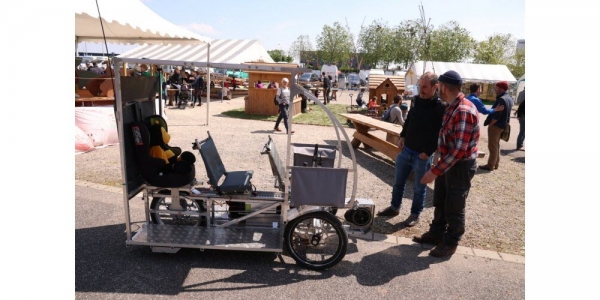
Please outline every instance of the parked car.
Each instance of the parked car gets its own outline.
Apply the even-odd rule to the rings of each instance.
[[[364,86],[366,86],[366,81],[362,79],[355,73],[349,73],[347,77],[347,81],[349,88],[358,88]]]
[[[298,78],[298,83],[302,85],[306,85],[309,84],[313,86],[320,86],[321,82],[320,81],[320,77],[316,74],[313,72],[306,72],[308,73],[304,73]]]

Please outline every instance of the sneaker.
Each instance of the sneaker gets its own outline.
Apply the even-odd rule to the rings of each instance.
[[[430,231],[426,232],[420,236],[415,236],[413,237],[413,241],[420,243],[424,243],[428,244],[437,245],[442,243],[442,239],[441,237],[437,237],[430,232],[428,232]]]
[[[438,257],[444,257],[453,255],[456,251],[457,250],[457,246],[453,246],[447,245],[442,243],[438,245],[433,249],[429,252],[430,257],[431,256]]]
[[[384,210],[377,213],[377,216],[391,216],[391,217],[399,215],[399,211],[395,211],[391,206],[384,209]]]
[[[412,214],[403,222],[405,226],[410,227],[412,227],[416,225],[419,221],[419,216]]]

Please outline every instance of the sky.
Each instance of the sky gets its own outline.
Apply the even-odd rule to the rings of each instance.
[[[281,49],[287,52],[294,41],[301,35],[307,35],[316,49],[316,37],[321,34],[324,25],[333,26],[334,22],[338,22],[343,26],[348,25],[352,34],[357,37],[360,31],[361,25],[367,26],[376,20],[381,20],[391,28],[396,26],[405,20],[420,19],[419,5],[423,5],[426,17],[436,27],[454,19],[470,32],[471,36],[477,40],[482,40],[495,33],[509,33],[518,39],[525,39],[525,0],[494,1],[488,0],[458,0],[454,1],[426,0],[325,1],[308,0],[295,2],[266,0],[227,2],[221,4],[217,1],[180,0],[175,2],[164,0],[141,0],[145,5],[162,17],[174,24],[206,37],[218,39],[258,39],[267,50]],[[103,49],[100,44],[80,43],[77,51],[99,52]],[[135,45],[109,45],[109,52],[121,53],[136,47]]]

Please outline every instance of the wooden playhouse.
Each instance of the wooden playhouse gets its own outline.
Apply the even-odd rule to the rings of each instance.
[[[401,76],[383,75],[371,75],[369,78],[369,97],[377,96],[377,104],[380,105],[379,110],[384,111],[387,107],[393,103],[393,99],[396,94],[402,95],[405,90],[405,78]],[[388,102],[382,105],[382,99],[384,99]]]

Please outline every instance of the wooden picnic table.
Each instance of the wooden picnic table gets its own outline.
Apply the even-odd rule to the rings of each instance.
[[[396,142],[399,137],[403,126],[396,124],[383,121],[367,116],[361,114],[351,113],[339,114],[353,123],[356,130],[353,136],[353,140],[351,142],[353,148],[358,148],[362,142],[367,147],[371,147],[385,154],[393,160],[395,160],[397,155],[400,151],[396,144],[391,142],[387,140],[396,140]],[[380,130],[386,132],[387,136],[386,140],[380,138],[369,133],[371,129]],[[390,137],[394,137],[394,139],[390,139]]]
[[[81,97],[75,99],[75,106],[101,106],[114,105],[115,101],[115,97]]]

